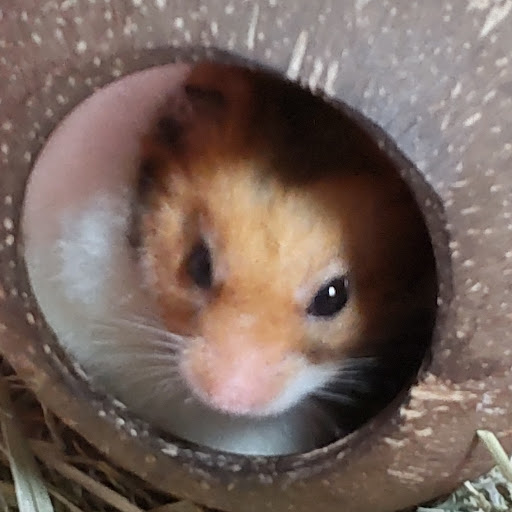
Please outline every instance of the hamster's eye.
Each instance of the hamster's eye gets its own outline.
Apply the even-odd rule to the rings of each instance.
[[[307,309],[307,314],[319,317],[328,317],[333,316],[339,312],[345,305],[348,299],[347,281],[345,277],[336,277],[325,285],[320,288]]]
[[[213,283],[212,263],[210,250],[204,240],[200,240],[193,248],[188,257],[186,263],[186,271],[189,276],[197,286],[203,289],[210,289]]]

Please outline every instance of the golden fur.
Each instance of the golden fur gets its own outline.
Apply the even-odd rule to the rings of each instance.
[[[205,342],[188,347],[183,354],[190,377],[199,388],[215,394],[216,384],[247,354],[259,354],[255,369],[281,364],[279,374],[268,378],[266,396],[273,397],[297,368],[293,359],[283,363],[291,353],[305,357],[312,364],[335,362],[345,358],[379,353],[418,310],[434,308],[433,259],[426,230],[411,193],[387,162],[362,136],[343,146],[347,122],[315,101],[311,106],[301,105],[303,96],[289,87],[276,86],[273,78],[239,68],[206,63],[195,67],[184,84],[185,98],[170,114],[171,130],[157,130],[144,140],[144,158],[152,178],[142,193],[145,207],[139,225],[145,274],[156,295],[168,330],[201,337]],[[329,278],[344,273],[348,279],[349,299],[344,309],[331,319],[311,318],[305,311],[318,290]],[[197,288],[184,271],[184,260],[201,235],[209,244],[213,258],[214,284],[210,291]],[[280,94],[298,95],[295,104],[286,105]],[[301,108],[310,110],[294,118]]]

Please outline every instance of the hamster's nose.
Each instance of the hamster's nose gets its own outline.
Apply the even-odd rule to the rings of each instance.
[[[218,350],[208,347],[204,347],[195,353],[190,353],[186,366],[185,375],[193,391],[209,406],[229,414],[240,415],[264,416],[283,391],[292,372],[292,367],[286,361],[273,359],[263,351],[238,350],[238,354],[228,350]]]

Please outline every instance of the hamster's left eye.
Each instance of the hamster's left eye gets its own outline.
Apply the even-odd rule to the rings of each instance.
[[[307,309],[307,314],[318,317],[330,317],[335,315],[344,307],[348,300],[348,285],[346,277],[341,276],[333,279],[319,289]]]
[[[203,289],[210,289],[213,283],[213,268],[210,250],[204,240],[200,240],[192,249],[186,261],[186,271],[189,276],[197,286]]]

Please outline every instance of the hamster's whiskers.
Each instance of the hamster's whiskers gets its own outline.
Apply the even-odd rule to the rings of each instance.
[[[178,286],[173,283],[170,282],[166,283],[166,291],[171,294],[176,298],[183,302],[183,303],[187,303],[197,308],[204,306],[204,298],[197,296],[193,296],[188,293],[179,286]],[[144,266],[144,261],[142,256],[141,260]],[[147,262],[145,264],[147,267]],[[154,280],[155,278],[151,279]]]
[[[172,332],[166,329],[150,323],[147,323],[147,319],[142,318],[134,315],[133,319],[126,317],[115,317],[104,323],[101,327],[119,328],[126,327],[131,328],[150,334],[157,336],[162,342],[166,341],[181,346],[195,338]]]
[[[343,361],[333,378],[328,381],[322,388],[315,390],[312,394],[313,397],[332,402],[348,405],[354,404],[359,400],[361,395],[371,395],[373,388],[368,380],[368,372],[376,368],[377,364],[377,359],[373,357],[358,357],[354,358],[349,358]]]
[[[170,358],[172,353],[175,363],[190,344],[198,342],[200,338],[193,336],[187,336],[172,332],[152,324],[147,323],[147,319],[135,317],[135,320],[125,317],[116,317],[104,322],[95,322],[94,326],[102,331],[102,336],[96,336],[96,343],[108,345],[109,339],[105,337],[105,331],[114,331],[114,333],[120,329],[132,329],[140,332],[143,343],[138,340],[134,341],[130,341],[129,336],[125,342],[124,349],[131,350],[133,354],[138,354],[143,355],[147,350],[148,343],[154,352],[163,353],[164,356]]]
[[[122,318],[116,318],[106,322],[95,323],[94,327],[100,330],[91,340],[94,345],[100,346],[104,355],[109,357],[111,368],[129,375],[128,381],[130,386],[150,386],[154,393],[165,393],[170,396],[175,394],[185,386],[179,367],[179,362],[183,351],[186,338],[146,324]],[[117,340],[120,332],[128,328],[134,330],[137,336],[125,336],[123,342],[123,352],[118,351]],[[164,339],[156,338],[155,334],[161,335]]]
[[[338,437],[340,432],[340,428],[334,414],[327,408],[318,403],[314,398],[303,402],[302,408],[307,412],[306,416],[309,422],[312,422],[316,428],[311,428],[312,432],[326,432],[334,437]],[[317,437],[315,434],[315,445],[318,441]]]
[[[342,361],[339,365],[337,374],[342,376],[351,373],[358,373],[362,371],[372,369],[376,367],[378,360],[378,358],[370,356],[361,356],[359,357],[354,357],[348,358]]]
[[[107,337],[103,338],[94,337],[90,340],[95,346],[100,347],[104,355],[112,358],[112,360],[119,361],[119,365],[127,364],[130,362],[133,364],[134,359],[141,363],[145,366],[149,367],[149,363],[153,362],[155,367],[157,365],[168,368],[177,368],[180,357],[180,351],[170,346],[165,352],[152,350],[148,352],[147,345],[151,345],[150,341],[144,339],[143,343],[146,343],[146,347],[136,344],[125,343],[124,352],[120,355],[116,349],[115,340]]]
[[[313,396],[322,400],[332,402],[338,403],[342,405],[354,405],[359,401],[349,392],[353,390],[342,391],[338,391],[318,390],[313,393]]]
[[[153,394],[157,394],[157,390],[163,391],[170,397],[177,394],[184,388],[184,383],[179,373],[172,372],[170,366],[158,365],[143,365],[139,371],[134,372],[130,375],[129,386],[150,386]]]

